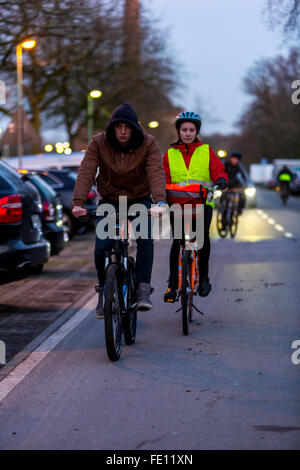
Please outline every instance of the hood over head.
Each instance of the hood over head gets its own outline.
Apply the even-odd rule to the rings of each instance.
[[[130,103],[124,103],[115,109],[111,117],[106,130],[106,137],[110,145],[116,150],[121,151],[125,153],[132,149],[140,147],[145,137],[145,135],[138,121],[137,115]],[[125,146],[120,145],[116,138],[114,130],[115,125],[120,122],[128,123],[133,129],[132,135],[129,143]]]

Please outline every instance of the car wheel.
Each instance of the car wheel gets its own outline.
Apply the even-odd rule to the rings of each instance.
[[[65,211],[63,211],[63,224],[67,227],[67,231],[69,238],[72,238],[74,234],[75,228],[74,220],[73,220],[72,216],[69,212]]]
[[[43,270],[44,264],[43,263],[36,266],[31,266],[29,269],[29,273],[32,274],[40,274]]]

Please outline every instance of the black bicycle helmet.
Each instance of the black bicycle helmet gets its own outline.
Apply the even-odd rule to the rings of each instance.
[[[176,118],[175,123],[176,129],[179,130],[180,125],[184,122],[191,122],[195,124],[196,125],[197,133],[200,131],[201,124],[201,120],[200,116],[196,113],[187,111],[183,112],[181,112]]]

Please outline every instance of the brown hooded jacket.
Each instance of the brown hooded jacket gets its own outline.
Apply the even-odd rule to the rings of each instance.
[[[83,206],[91,187],[94,183],[97,172],[99,168],[96,185],[101,198],[113,201],[118,201],[119,196],[127,196],[129,202],[136,201],[152,196],[154,202],[166,200],[165,186],[165,176],[162,163],[162,156],[156,139],[151,135],[144,132],[139,124],[135,111],[128,102],[115,109],[106,131],[94,136],[80,165],[73,196],[73,206]],[[132,138],[127,147],[120,147],[114,136],[114,127],[117,122],[128,122],[133,128]]]

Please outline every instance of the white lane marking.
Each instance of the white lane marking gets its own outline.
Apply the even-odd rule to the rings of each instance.
[[[277,231],[284,232],[285,228],[281,225],[276,223],[276,222],[273,218],[269,217],[267,213],[260,209],[259,209],[255,212],[264,219],[267,219],[267,221],[270,225],[274,225],[274,227]],[[285,231],[284,236],[288,238],[292,238],[295,236],[290,232],[286,232]]]
[[[48,338],[21,363],[6,376],[0,383],[0,402],[32,371],[47,355],[51,350],[75,328],[94,310],[97,302],[97,294],[96,294],[72,317]]]

